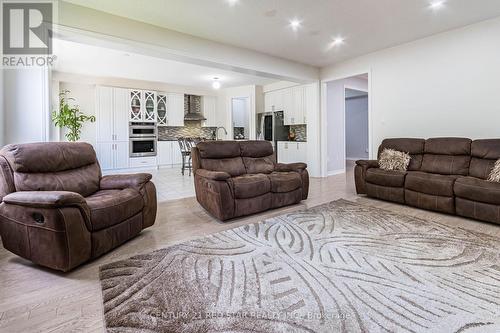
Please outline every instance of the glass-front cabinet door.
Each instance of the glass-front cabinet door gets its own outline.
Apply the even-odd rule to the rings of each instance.
[[[130,106],[129,117],[130,121],[142,121],[142,109],[141,111],[142,103],[142,92],[138,90],[130,90]]]
[[[157,124],[160,125],[167,125],[167,100],[166,102],[167,97],[166,94],[160,93],[158,93],[157,98]]]
[[[144,94],[144,110],[143,121],[148,122],[155,122],[156,120],[156,92],[145,91]]]

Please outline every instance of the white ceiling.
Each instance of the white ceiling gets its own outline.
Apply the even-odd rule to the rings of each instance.
[[[263,85],[271,83],[275,80],[207,67],[147,56],[128,53],[112,49],[94,46],[56,39],[54,43],[54,53],[57,57],[54,70],[61,72],[73,73],[92,76],[131,79],[166,83],[207,89],[211,89],[212,78],[218,77],[223,88],[247,85]]]
[[[495,17],[500,16],[500,0],[447,0],[445,7],[435,12],[428,7],[431,0],[238,0],[236,5],[230,6],[226,0],[66,0],[76,4],[185,33],[232,45],[246,48],[316,66],[323,66],[375,51]],[[288,26],[289,20],[295,18],[302,20],[302,27],[296,33]],[[346,38],[345,44],[339,47],[328,48],[331,40],[338,36]]]

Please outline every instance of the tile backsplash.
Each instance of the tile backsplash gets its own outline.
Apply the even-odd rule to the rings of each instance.
[[[201,121],[186,121],[184,126],[175,127],[171,126],[158,126],[158,140],[175,140],[180,137],[198,137],[208,139],[215,139],[214,133],[216,129],[215,127],[201,127]]]
[[[294,130],[295,131],[296,139],[294,140],[299,141],[307,141],[307,125],[290,125],[290,131]]]

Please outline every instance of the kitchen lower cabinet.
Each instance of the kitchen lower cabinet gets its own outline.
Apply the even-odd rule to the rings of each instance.
[[[182,163],[182,157],[179,146],[178,141],[158,141],[158,165],[161,167],[173,167]]]
[[[307,163],[307,142],[280,141],[278,141],[277,146],[277,158],[279,163],[291,163],[302,162]]]
[[[103,143],[97,143],[96,149],[96,153],[102,170],[125,169],[129,167],[129,142],[107,142]]]

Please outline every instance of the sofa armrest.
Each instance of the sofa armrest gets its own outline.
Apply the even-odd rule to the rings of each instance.
[[[152,175],[147,173],[139,173],[135,174],[125,174],[111,175],[103,176],[100,181],[100,189],[105,190],[122,189],[131,188],[140,189],[147,183],[152,179]]]
[[[204,169],[197,169],[195,174],[201,177],[213,180],[224,181],[230,178],[231,178],[230,174],[226,172],[220,171],[211,171]]]
[[[363,167],[367,169],[372,168],[378,168],[379,166],[378,161],[376,160],[357,160],[355,164]]]
[[[284,172],[291,171],[295,171],[299,172],[307,168],[307,165],[308,164],[299,162],[300,163],[291,163],[287,164],[281,163],[277,163],[275,167],[275,171]]]
[[[366,181],[365,183],[366,174],[367,170],[371,168],[378,168],[379,166],[378,161],[376,160],[358,160],[357,162],[356,160],[356,165],[354,171],[355,181],[355,185],[357,194],[366,194]]]
[[[64,191],[19,191],[8,194],[3,198],[3,202],[8,204],[40,208],[55,208],[86,205],[85,199],[79,193]]]

